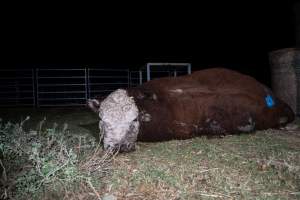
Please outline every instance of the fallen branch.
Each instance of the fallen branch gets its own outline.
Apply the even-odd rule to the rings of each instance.
[[[6,182],[7,181],[7,177],[6,170],[3,164],[1,159],[0,158],[0,163],[2,170],[3,170],[1,175],[1,179],[5,180],[3,181]]]
[[[213,194],[203,193],[199,193],[199,195],[208,197],[219,198],[224,198],[225,197],[232,198],[232,197],[227,195],[221,194]]]
[[[99,194],[94,187],[90,181],[91,180],[86,180],[86,182],[91,188],[97,197],[99,199],[97,200],[101,200],[101,198]]]
[[[198,173],[204,173],[210,171],[220,169],[218,168],[210,168],[212,169],[203,170]]]

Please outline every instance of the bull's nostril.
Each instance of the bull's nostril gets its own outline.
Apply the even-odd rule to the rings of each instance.
[[[108,144],[103,146],[104,150],[110,152],[114,153],[119,151],[120,149],[119,150],[119,145],[110,145]]]
[[[134,150],[135,145],[130,143],[127,144],[127,149],[130,150]]]
[[[108,150],[110,147],[110,145],[106,144],[104,144],[103,147],[104,150]]]
[[[135,145],[131,143],[126,143],[128,144],[123,144],[121,147],[121,152],[129,152],[135,150]]]
[[[103,148],[104,148],[105,151],[122,152],[127,152],[134,151],[135,149],[135,144],[131,143],[124,143],[122,144],[104,144]]]
[[[114,145],[108,144],[104,144],[103,148],[104,146],[104,150],[112,150],[116,148]]]

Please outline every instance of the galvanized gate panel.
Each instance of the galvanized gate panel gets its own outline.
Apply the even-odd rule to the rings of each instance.
[[[85,105],[87,97],[86,86],[87,84],[86,75],[87,77],[85,68],[71,69],[51,69],[41,68],[36,70],[36,74],[37,96],[37,107],[48,106],[72,106]]]
[[[191,64],[189,63],[147,63],[144,69],[146,71],[147,75],[147,81],[149,81],[152,79],[164,77],[168,76],[169,77],[173,76],[175,77],[179,75],[187,74],[191,74]]]
[[[130,87],[135,87],[141,84],[147,80],[143,79],[143,77],[147,77],[146,76],[146,72],[144,71],[145,72],[141,71],[131,71],[130,74]],[[144,72],[144,76],[143,75]]]
[[[125,88],[125,89],[129,87],[130,79],[129,69],[106,69],[92,68],[88,68],[88,97],[91,98],[97,97],[99,98],[103,98],[110,93],[115,90],[121,88]]]
[[[34,70],[32,69],[3,69],[1,70],[0,71],[0,106],[34,106],[35,104],[35,99],[34,76]]]
[[[294,59],[295,71],[297,79],[297,115],[300,116],[300,51],[298,51],[297,54],[296,54]]]

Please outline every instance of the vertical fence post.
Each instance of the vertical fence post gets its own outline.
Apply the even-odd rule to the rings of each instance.
[[[150,76],[150,65],[151,64],[147,63],[147,81],[150,81],[151,77]]]
[[[191,64],[189,62],[188,67],[188,74],[191,74]]]
[[[133,87],[134,84],[132,78],[133,74],[132,76],[133,72],[129,70],[129,86],[130,88]]]
[[[87,81],[88,85],[87,83],[88,89],[88,98],[91,98],[91,94],[90,81],[90,69],[91,68],[87,67]]]
[[[143,82],[142,77],[142,70],[139,70],[139,83],[141,86]]]
[[[35,71],[33,67],[31,70],[31,76],[32,74],[31,78],[32,80],[31,79],[32,85],[32,93],[33,97],[32,95],[33,101],[33,105],[35,108],[36,104],[36,91],[35,76]]]
[[[127,79],[128,85],[127,83],[127,88],[130,88],[130,84],[131,80],[130,81],[131,77],[130,79],[130,72],[128,68],[127,71]]]
[[[36,85],[35,83],[36,87],[36,107],[39,107],[39,68],[36,68],[35,79]]]
[[[89,98],[89,93],[88,84],[89,86],[88,81],[88,71],[87,67],[84,68],[85,74],[85,96],[86,102],[90,97]]]

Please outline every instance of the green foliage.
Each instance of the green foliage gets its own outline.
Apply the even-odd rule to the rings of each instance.
[[[40,122],[38,131],[32,131],[27,132],[23,130],[24,123],[29,120],[29,116],[25,120],[20,123],[4,122],[0,119],[0,145],[1,159],[3,166],[1,171],[2,175],[1,192],[3,199],[7,199],[12,197],[18,199],[25,199],[29,196],[36,199],[48,188],[51,188],[58,183],[62,184],[65,188],[77,182],[84,180],[89,180],[88,169],[84,170],[80,169],[80,158],[92,153],[97,144],[93,138],[87,135],[76,135],[69,132],[66,123],[60,131],[58,126],[55,122],[52,128],[43,129]],[[9,181],[3,180],[3,176],[9,177]]]

